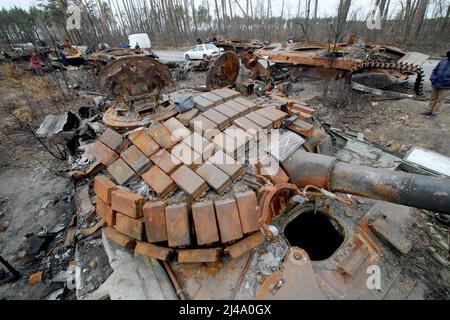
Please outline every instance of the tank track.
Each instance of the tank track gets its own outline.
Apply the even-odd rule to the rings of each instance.
[[[396,62],[392,63],[372,61],[365,61],[356,64],[351,68],[350,76],[373,69],[377,69],[394,70],[400,72],[400,73],[415,74],[417,75],[416,80],[414,84],[414,91],[416,95],[421,96],[423,95],[423,89],[424,73],[422,67],[416,65],[404,63],[398,63]]]

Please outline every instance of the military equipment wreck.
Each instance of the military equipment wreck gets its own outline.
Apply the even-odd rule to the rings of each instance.
[[[340,78],[352,79],[361,74],[383,74],[401,80],[407,80],[410,76],[415,76],[414,91],[416,95],[423,95],[423,88],[424,74],[421,67],[429,56],[415,52],[406,52],[398,48],[375,44],[361,45],[353,43],[342,43],[334,45],[330,43],[318,42],[301,42],[295,43],[269,45],[260,49],[248,51],[243,55],[243,62],[246,68],[251,70],[253,78],[276,81],[290,77],[300,76],[334,80]],[[359,84],[358,89],[367,90],[367,88]]]
[[[155,59],[159,57],[153,52],[149,50],[143,49],[138,49],[116,48],[109,48],[104,50],[92,53],[87,57],[88,64],[90,65],[92,72],[96,75],[110,62],[124,58],[129,57],[149,57]]]
[[[208,77],[214,90],[187,90],[164,92],[172,79],[166,68],[150,58],[130,57],[109,63],[99,75],[99,86],[115,98],[102,120],[109,127],[93,143],[86,145],[84,157],[91,159],[90,171],[82,177],[96,176],[90,182],[97,198],[96,211],[102,225],[105,244],[119,246],[136,255],[126,259],[149,259],[148,267],[156,270],[152,279],[152,296],[164,299],[275,299],[349,299],[358,297],[383,298],[381,293],[367,289],[366,278],[368,268],[381,263],[381,250],[389,244],[397,254],[406,254],[412,246],[402,232],[395,215],[408,208],[379,203],[361,210],[354,195],[439,212],[450,213],[450,180],[346,163],[336,159],[331,137],[314,116],[314,110],[293,100],[271,94],[267,97],[247,97],[214,78],[220,68],[217,64]],[[334,75],[353,71],[354,59],[338,58]],[[88,296],[95,299],[108,293],[111,297],[120,297],[120,288],[114,287]],[[315,56],[313,60],[327,70],[327,62]],[[289,52],[287,63],[295,65],[292,60],[298,51]],[[277,62],[284,59],[274,51],[272,59]],[[180,113],[175,106],[181,103],[186,107]],[[145,112],[139,113],[137,106],[146,106]],[[219,59],[225,64],[229,63],[228,59]],[[174,287],[165,286],[170,281]]]

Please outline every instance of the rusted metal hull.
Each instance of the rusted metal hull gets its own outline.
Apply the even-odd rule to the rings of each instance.
[[[429,56],[414,52],[404,52],[397,48],[371,44],[361,48],[345,43],[335,45],[321,42],[302,42],[285,46],[275,45],[262,48],[252,53],[247,53],[242,56],[245,67],[251,70],[253,78],[267,80],[271,78],[276,81],[279,77],[277,65],[290,68],[293,76],[301,76],[322,79],[332,79],[364,72],[375,73],[383,73],[404,80],[413,74],[417,75],[414,91],[418,95],[423,94],[423,73],[421,66]],[[272,65],[262,69],[258,58],[268,60]]]

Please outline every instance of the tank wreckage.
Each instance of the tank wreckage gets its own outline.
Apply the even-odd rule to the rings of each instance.
[[[298,76],[335,80],[341,78],[345,78],[349,80],[354,80],[362,75],[383,74],[403,81],[411,77],[415,77],[413,88],[415,95],[422,95],[424,76],[422,65],[430,56],[415,52],[405,52],[398,48],[381,45],[361,45],[352,42],[348,43],[332,44],[321,42],[301,42],[295,43],[269,45],[258,49],[246,51],[243,55],[243,62],[246,68],[251,70],[253,79],[277,81]],[[371,87],[353,81],[353,88],[363,91],[370,91]]]
[[[381,262],[382,248],[389,246],[398,254],[407,254],[412,245],[401,231],[395,213],[406,209],[390,203],[450,214],[450,179],[422,175],[343,162],[337,156],[336,136],[314,117],[315,110],[292,99],[273,93],[261,97],[247,96],[232,88],[238,76],[240,62],[235,53],[226,52],[212,63],[204,88],[171,90],[172,77],[167,67],[152,58],[137,56],[127,57],[111,62],[102,69],[98,77],[99,89],[106,94],[102,123],[105,127],[98,132],[98,137],[83,145],[78,162],[81,169],[71,172],[79,190],[86,190],[85,180],[94,190],[98,223],[90,229],[103,227],[104,246],[128,251],[136,258],[150,258],[148,266],[154,276],[147,278],[155,299],[349,299],[357,297],[382,298],[378,292],[369,292],[366,286],[367,268]],[[384,46],[360,47],[358,58],[351,45],[341,44],[331,58],[323,43],[302,43],[283,48],[262,48],[244,56],[244,64],[259,77],[275,77],[278,71],[271,67],[258,70],[262,59],[286,67],[333,78],[369,71],[378,71],[401,77],[417,74],[417,94],[421,89],[421,58]],[[385,201],[370,208],[360,209],[356,203],[360,197]],[[116,287],[108,291],[111,298],[120,298],[123,293]],[[104,288],[83,297],[97,299],[106,292]]]

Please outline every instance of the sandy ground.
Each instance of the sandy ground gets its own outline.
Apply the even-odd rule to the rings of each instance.
[[[28,277],[34,272],[39,271],[45,266],[49,266],[44,257],[40,257],[35,261],[24,263],[19,259],[27,235],[31,232],[36,234],[44,227],[51,228],[61,223],[67,224],[74,212],[74,204],[71,198],[72,184],[64,175],[68,168],[66,163],[53,158],[31,139],[15,127],[11,117],[5,116],[2,120],[0,140],[3,147],[8,146],[11,152],[1,152],[0,157],[0,210],[4,215],[0,222],[7,225],[6,231],[0,231],[0,254],[22,273],[23,277],[13,285],[0,285],[0,299],[40,299],[57,289],[61,288],[61,284],[42,283],[33,286],[28,284]],[[348,105],[336,107],[323,97],[324,81],[305,80],[294,84],[292,96],[300,101],[307,103],[318,110],[318,119],[332,123],[333,127],[363,132],[366,139],[387,147],[402,156],[413,146],[421,146],[450,156],[450,147],[448,143],[450,136],[450,104],[445,105],[440,115],[434,119],[428,119],[418,114],[425,109],[427,102],[408,99],[377,101],[369,96],[352,92],[348,99]],[[58,270],[65,270],[73,255],[69,248],[58,248],[61,261],[50,261],[50,267],[47,271],[47,279],[53,277]],[[0,101],[24,101],[21,90],[12,87],[0,78]],[[179,88],[205,84],[205,73],[189,73],[188,79],[178,84]],[[61,110],[75,109],[81,105],[75,97],[72,101],[58,104]],[[176,52],[164,52],[164,58],[177,59],[181,56]],[[41,105],[44,113],[55,112],[52,106]],[[20,145],[11,146],[11,141],[21,136]],[[90,76],[84,71],[72,71],[82,73],[82,79]],[[53,239],[51,245],[59,239]],[[65,237],[64,233],[58,237]]]

